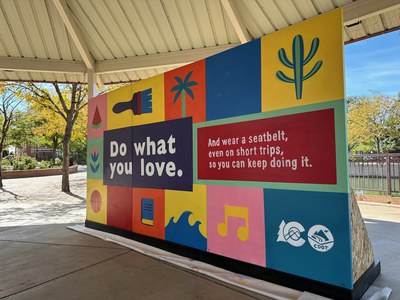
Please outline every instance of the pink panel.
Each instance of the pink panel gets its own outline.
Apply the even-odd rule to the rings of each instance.
[[[88,103],[88,127],[87,134],[88,138],[93,138],[102,137],[105,130],[107,130],[107,94],[104,94],[91,99],[90,99]]]
[[[208,251],[214,253],[261,266],[266,266],[265,241],[264,205],[263,194],[263,189],[258,188],[236,187],[207,186],[207,219]]]

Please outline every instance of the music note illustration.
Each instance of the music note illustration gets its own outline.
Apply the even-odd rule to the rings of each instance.
[[[232,217],[244,219],[245,223],[245,225],[243,226],[239,226],[236,233],[237,233],[237,237],[242,241],[248,240],[249,232],[248,207],[245,207],[229,205],[225,205],[225,213],[224,222],[219,224],[218,223],[217,230],[218,234],[222,236],[226,236],[228,232],[228,223],[229,217]]]

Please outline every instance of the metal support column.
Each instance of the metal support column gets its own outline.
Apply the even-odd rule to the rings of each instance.
[[[94,97],[97,96],[97,92],[96,83],[97,77],[96,73],[92,70],[88,70],[87,74],[88,84],[88,97],[89,99]]]

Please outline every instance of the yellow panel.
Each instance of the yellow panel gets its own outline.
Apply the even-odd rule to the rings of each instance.
[[[344,99],[343,54],[342,27],[342,9],[337,9],[333,11],[292,26],[266,36],[262,38],[261,42],[262,52],[262,111],[268,111],[285,108],[299,106],[333,100]],[[303,55],[296,56],[306,58],[310,51],[312,43],[315,37],[319,39],[319,46],[313,57],[307,63],[303,65],[303,74],[301,77],[301,68],[294,68],[284,65],[285,60],[279,57],[278,52],[283,47],[290,66],[293,62],[293,43],[297,35],[301,35],[304,47]],[[280,71],[290,79],[294,79],[294,69],[297,69],[298,79],[305,78],[319,61],[323,62],[321,66],[315,74],[308,78],[302,81],[297,81],[298,84],[284,81],[278,77],[277,72]],[[299,89],[296,96],[296,86],[301,89],[301,96],[299,100]],[[299,43],[296,44],[297,51],[301,48]],[[298,63],[302,59],[296,59]],[[295,40],[299,42],[299,37]],[[299,66],[303,64],[295,64]]]
[[[164,107],[164,73],[144,80],[139,81],[115,90],[108,93],[108,101],[107,114],[108,118],[107,123],[108,130],[132,126],[157,122],[165,120]],[[138,115],[134,115],[132,110],[129,109],[117,114],[113,112],[113,108],[117,103],[130,101],[135,93],[152,88],[151,94],[152,112],[150,113],[145,113]]]
[[[164,73],[156,76],[143,80],[137,82],[132,85],[132,91],[133,93],[151,88],[152,88],[152,113],[139,115],[138,116],[134,116],[133,121],[133,125],[138,125],[159,122],[165,120],[164,105]]]
[[[183,212],[188,211],[192,212],[189,218],[189,222],[192,227],[196,221],[200,221],[201,223],[199,227],[201,234],[205,237],[207,237],[206,207],[206,185],[193,185],[193,192],[188,192],[168,190],[165,191],[165,224],[166,226],[173,216],[176,223]]]
[[[103,185],[103,180],[91,179],[87,179],[87,190],[86,213],[86,219],[95,222],[103,224],[107,224],[107,186]]]
[[[107,94],[107,128],[108,130],[132,126],[133,122],[133,114],[131,110],[127,110],[121,113],[117,114],[113,113],[113,109],[114,105],[120,102],[124,102],[128,101],[132,99],[132,88],[133,84],[131,84],[117,89],[112,91]]]

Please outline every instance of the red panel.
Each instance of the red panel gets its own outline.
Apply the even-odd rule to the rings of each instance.
[[[155,189],[133,188],[133,223],[132,230],[138,233],[154,237],[161,239],[165,239],[165,191],[160,189]],[[149,218],[143,214],[143,205],[142,201],[145,199],[150,200],[152,204],[151,209],[153,213],[153,217]]]
[[[323,110],[310,112],[244,122],[200,128],[198,130],[198,179],[204,179],[274,182],[336,184],[336,166],[335,143],[334,109]]]
[[[132,188],[112,186],[107,186],[107,225],[130,231],[132,230]]]
[[[186,87],[193,92],[194,99],[187,93],[185,93],[186,112],[185,113],[186,117],[192,116],[193,123],[204,122],[206,119],[205,96],[205,60],[201,60],[194,63],[166,72],[164,76],[165,80],[165,120],[177,119],[183,117],[182,110],[182,92],[174,104],[174,97],[178,91],[176,90],[171,91],[175,86],[179,85],[179,81],[177,81],[177,77],[184,83],[184,79],[188,76],[186,83],[190,84]],[[187,75],[192,72],[190,76]]]

